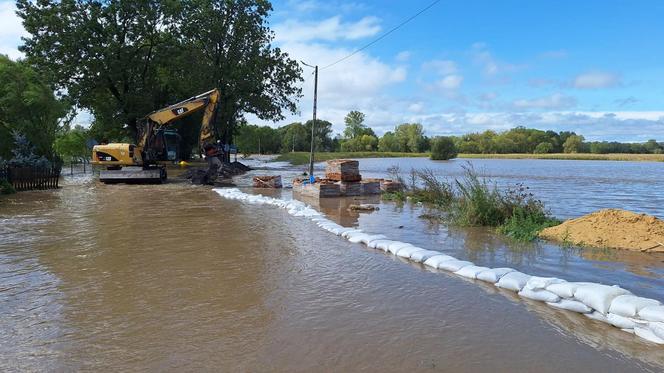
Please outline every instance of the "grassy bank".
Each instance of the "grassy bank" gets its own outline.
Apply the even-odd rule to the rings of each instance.
[[[540,154],[517,153],[513,154],[459,154],[457,158],[471,158],[494,159],[541,159],[564,160],[597,160],[620,161],[655,161],[664,162],[664,154],[629,154],[625,153],[603,154],[581,153],[556,153]]]
[[[541,201],[536,199],[526,186],[518,184],[504,191],[498,189],[495,184],[477,173],[470,164],[464,166],[464,176],[450,180],[439,180],[431,170],[412,170],[405,180],[397,168],[391,168],[390,177],[401,182],[404,187],[402,191],[383,195],[383,199],[401,201],[422,202],[431,208],[432,213],[424,215],[425,218],[441,220],[447,223],[462,226],[485,226],[494,227],[499,232],[519,241],[533,241],[542,229],[560,224],[560,221],[552,217]]]
[[[318,153],[315,153],[315,161],[317,162],[335,159],[354,158],[352,159],[361,158],[391,158],[414,157],[428,157],[429,153],[416,153],[394,152],[322,152]],[[309,161],[309,152],[291,152],[289,153],[284,153],[275,158],[275,161],[287,161],[294,165],[298,165],[307,164]]]

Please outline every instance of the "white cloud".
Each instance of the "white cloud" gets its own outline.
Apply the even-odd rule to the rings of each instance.
[[[556,93],[549,96],[542,97],[531,99],[521,99],[513,101],[513,106],[517,109],[542,109],[557,110],[570,108],[576,106],[576,99],[559,93]]]
[[[521,69],[525,67],[525,65],[520,65],[508,63],[502,61],[498,61],[488,49],[486,44],[482,43],[474,43],[471,49],[471,53],[475,64],[482,66],[482,70],[485,75],[492,77],[501,74],[513,72]]]
[[[6,2],[0,2],[0,18],[3,22],[0,22],[0,54],[5,54],[14,59],[23,57],[22,53],[18,51],[18,46],[21,42],[20,38],[28,35],[24,28],[23,29],[22,21],[15,13],[16,9],[14,1],[8,1]]]
[[[616,74],[607,72],[588,72],[577,76],[572,83],[572,86],[579,89],[593,89],[614,87],[621,84],[620,76]]]
[[[454,61],[450,60],[434,60],[426,62],[422,65],[422,69],[429,70],[433,70],[442,75],[446,75],[453,74],[457,73],[458,69],[457,65]]]
[[[295,20],[289,20],[274,26],[273,29],[276,33],[276,37],[275,41],[279,43],[292,42],[302,42],[318,40],[330,41],[343,40],[355,40],[368,37],[373,36],[380,32],[381,28],[379,24],[380,20],[376,17],[370,16],[365,17],[356,22],[345,23],[341,21],[341,16],[335,16],[316,22],[307,22]]]
[[[420,113],[424,110],[424,106],[423,103],[419,102],[414,102],[416,103],[413,103],[408,106],[408,110],[414,113]]]
[[[412,53],[408,51],[402,51],[397,54],[395,59],[399,62],[405,62],[409,61],[412,55]]]
[[[446,76],[442,79],[438,81],[437,85],[441,88],[445,90],[455,90],[459,89],[463,81],[463,76],[459,75],[450,75]]]

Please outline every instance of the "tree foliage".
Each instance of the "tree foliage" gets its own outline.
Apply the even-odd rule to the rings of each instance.
[[[455,144],[454,139],[450,137],[434,137],[431,142],[431,160],[448,160],[454,158],[458,155],[458,151]]]
[[[101,2],[94,0],[35,1],[17,0],[17,10],[29,35],[21,48],[31,63],[38,67],[60,92],[65,92],[76,106],[90,110],[94,116],[93,131],[97,136],[113,140],[135,135],[139,119],[151,111],[216,87],[221,90],[221,102],[217,117],[218,128],[228,142],[232,141],[233,132],[245,113],[251,113],[264,120],[278,120],[284,118],[284,111],[294,112],[300,93],[301,69],[287,54],[272,46],[274,35],[267,25],[267,18],[272,8],[268,0],[185,0],[176,2],[165,0],[112,0]]]
[[[54,144],[54,148],[59,157],[65,160],[71,161],[72,160],[86,160],[90,158],[91,154],[91,150],[88,146],[89,136],[89,131],[81,126],[76,126],[75,128],[64,131],[56,137]]]
[[[52,145],[61,123],[67,112],[67,103],[55,97],[51,88],[47,85],[36,71],[24,62],[14,62],[4,55],[0,55],[0,118],[0,158],[10,159],[16,138],[14,132],[24,136],[26,141],[32,145],[36,155],[53,159]]]

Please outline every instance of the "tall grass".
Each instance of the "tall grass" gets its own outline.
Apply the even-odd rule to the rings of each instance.
[[[406,184],[396,168],[391,169],[391,177],[402,182],[405,187],[404,192],[391,194],[388,198],[394,200],[402,200],[409,199],[415,202],[422,202],[441,211],[441,217],[450,223],[461,226],[483,226],[496,227],[499,232],[519,241],[529,241],[535,239],[539,231],[546,227],[561,223],[552,217],[541,201],[535,198],[526,186],[518,184],[503,191],[476,171],[471,164],[463,165],[464,171],[463,176],[452,181],[438,179],[430,169],[411,171],[409,180]]]

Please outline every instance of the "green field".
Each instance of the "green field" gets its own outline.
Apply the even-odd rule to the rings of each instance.
[[[535,154],[519,153],[517,154],[459,154],[457,158],[474,159],[480,158],[487,159],[541,159],[564,160],[597,160],[620,161],[653,161],[664,162],[664,154],[602,154],[580,153],[561,153]],[[315,161],[317,162],[335,159],[352,158],[350,159],[365,158],[389,158],[422,157],[429,157],[429,153],[382,152],[381,152],[321,152],[315,154]],[[300,165],[309,163],[309,152],[292,152],[281,154],[274,161],[287,161],[294,165]]]
[[[560,153],[538,154],[521,153],[517,154],[459,154],[457,158],[473,158],[496,159],[543,159],[566,160],[597,160],[620,161],[655,161],[664,162],[664,154],[603,154],[581,153]]]
[[[417,157],[428,157],[429,153],[416,153],[394,152],[321,152],[319,153],[315,153],[315,161],[317,162],[335,159],[341,159],[350,158],[354,159],[359,158],[394,158]],[[289,153],[283,153],[273,160],[278,161],[287,161],[294,165],[308,164],[310,152],[291,152]]]

